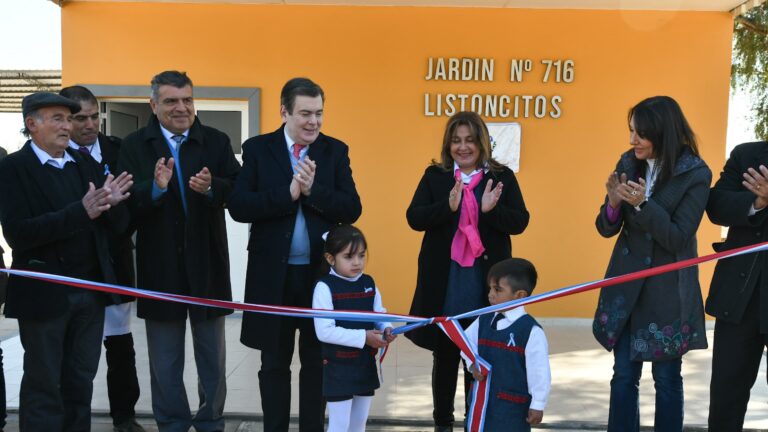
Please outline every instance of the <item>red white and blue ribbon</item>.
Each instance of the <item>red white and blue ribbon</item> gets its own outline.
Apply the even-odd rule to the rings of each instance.
[[[476,317],[483,314],[499,312],[521,306],[555,299],[600,288],[604,288],[677,270],[707,262],[747,254],[768,251],[768,242],[765,242],[703,256],[623,275],[570,286],[516,300],[479,309],[451,317],[434,317],[428,318],[409,315],[349,310],[331,310],[271,305],[253,304],[188,296],[140,289],[24,270],[4,269],[0,270],[11,275],[36,279],[76,287],[115,294],[196,305],[275,315],[308,318],[322,318],[340,320],[374,322],[387,321],[407,324],[394,329],[393,334],[398,334],[431,324],[437,324],[471,361],[485,374],[486,378],[473,388],[473,402],[468,418],[470,432],[482,432],[491,374],[491,366],[478,355],[467,339],[457,320]],[[381,359],[387,352],[382,351]]]
[[[256,304],[204,298],[126,287],[118,285],[91,281],[70,277],[24,270],[8,269],[0,269],[0,271],[13,275],[35,279],[107,293],[165,301],[169,301],[194,305],[261,313],[273,315],[307,318],[324,318],[338,320],[370,322],[386,321],[395,322],[429,322],[429,319],[408,315],[364,311],[315,309],[298,307]]]
[[[458,321],[454,320],[444,320],[436,323],[439,328],[451,339],[468,358],[471,366],[477,369],[485,378],[479,381],[475,380],[472,385],[471,394],[471,402],[467,416],[467,428],[469,432],[479,432],[483,430],[485,421],[485,416],[492,375],[492,366],[475,352],[476,347],[471,344]]]

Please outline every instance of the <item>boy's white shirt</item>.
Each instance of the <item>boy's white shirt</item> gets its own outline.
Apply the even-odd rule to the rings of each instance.
[[[551,386],[551,375],[548,354],[548,345],[546,337],[542,329],[538,326],[534,326],[531,331],[525,351],[525,356],[527,375],[528,390],[531,396],[530,409],[543,411],[546,406]],[[503,312],[504,317],[497,322],[497,330],[502,330],[507,328],[526,313],[523,306]],[[464,331],[473,350],[477,352],[479,317]],[[465,355],[461,353],[467,366],[472,364]],[[504,367],[499,364],[494,367]]]
[[[335,319],[319,318],[314,318],[314,324],[316,333],[318,338],[321,342],[358,348],[363,348],[366,343],[366,330],[362,329],[349,329],[336,326]],[[330,287],[321,281],[316,284],[313,295],[312,307],[315,309],[322,309],[333,310],[334,308]],[[383,306],[380,293],[377,287],[374,287],[375,291],[373,310],[375,312],[387,312]],[[362,275],[362,273],[352,278],[341,276],[331,269],[330,274],[341,279],[353,282],[357,281]],[[392,325],[388,322],[376,322],[375,328],[382,331]]]

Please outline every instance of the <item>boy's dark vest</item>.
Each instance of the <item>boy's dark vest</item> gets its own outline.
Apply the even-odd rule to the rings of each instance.
[[[532,427],[526,422],[531,399],[528,388],[525,358],[525,351],[532,328],[540,325],[529,315],[523,315],[508,327],[501,330],[492,329],[491,324],[494,314],[481,315],[478,324],[478,354],[492,365],[492,372],[484,425],[484,431],[504,431],[515,432],[530,431]]]
[[[376,349],[366,345],[362,349],[326,343],[322,343],[323,367],[323,396],[329,397],[352,396],[371,392],[379,387],[376,363]],[[364,274],[354,283],[329,274],[319,279],[329,287],[333,301],[334,310],[350,310],[373,311],[376,287],[374,281],[369,275]],[[348,329],[359,329],[370,330],[374,329],[374,323],[336,320],[336,326]]]

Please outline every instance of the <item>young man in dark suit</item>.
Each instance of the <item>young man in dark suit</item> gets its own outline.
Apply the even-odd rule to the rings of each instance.
[[[136,370],[134,344],[130,326],[135,297],[122,296],[123,303],[108,306],[105,310],[104,342],[107,366],[107,386],[110,410],[115,432],[143,432],[144,428],[135,420],[135,405],[141,394]],[[80,103],[81,110],[72,117],[72,128],[70,134],[70,147],[80,152],[84,158],[93,158],[106,173],[116,169],[121,140],[116,137],[108,137],[100,133],[100,117],[98,101],[91,91],[81,86],[71,86],[62,89],[59,94]],[[109,236],[110,250],[118,285],[135,287],[132,232],[125,232]]]
[[[96,163],[69,149],[71,115],[81,108],[76,102],[52,93],[34,93],[24,98],[22,104],[25,132],[30,139],[20,150],[0,161],[0,222],[13,255],[12,268],[111,283],[116,282],[109,254],[107,230],[120,232],[127,228],[128,216],[122,202],[132,184],[131,176],[124,173],[115,178],[111,174],[105,177]],[[89,430],[92,383],[99,361],[105,304],[114,298],[97,292],[12,275],[8,282],[6,316],[18,319],[20,337],[24,350],[24,372],[20,388],[19,417],[20,429],[34,431],[73,430]]]
[[[712,375],[710,389],[709,430],[721,432],[736,432],[742,429],[752,386],[755,382],[768,340],[768,255],[763,252],[729,258],[717,262],[706,304],[706,312],[716,318],[713,348]],[[715,245],[716,250],[721,251],[768,241],[768,141],[759,141],[736,146],[727,161],[719,179],[711,190],[707,207],[707,214],[713,223],[729,227],[726,241]]]
[[[147,126],[127,136],[122,144],[118,163],[120,167],[134,174],[135,182],[129,204],[132,225],[137,229],[136,250],[138,286],[144,289],[222,300],[231,300],[231,291],[225,215],[224,208],[240,168],[227,135],[201,123],[195,114],[192,82],[184,72],[166,71],[153,77],[150,104],[154,113]],[[223,431],[225,426],[223,414],[226,392],[224,318],[233,311],[177,303],[138,299],[138,317],[145,319],[150,367],[153,412],[160,431],[186,431],[193,426],[197,432]],[[193,417],[186,395],[183,378],[186,325],[188,316],[191,324],[199,383],[200,405]]]
[[[243,144],[243,168],[227,207],[235,220],[252,224],[249,241],[245,301],[253,303],[311,307],[313,289],[323,251],[322,234],[335,224],[352,223],[361,215],[361,205],[352,176],[347,144],[319,132],[323,122],[324,94],[318,85],[306,78],[294,78],[286,83],[281,92],[281,114],[284,124],[274,132],[251,138]],[[300,330],[299,353],[301,363],[299,390],[300,431],[305,432],[323,431],[324,409],[322,398],[322,359],[312,320],[245,313],[243,319],[241,342],[247,346],[261,350],[261,366],[259,377],[265,432],[287,431],[290,414],[291,364],[296,330]]]

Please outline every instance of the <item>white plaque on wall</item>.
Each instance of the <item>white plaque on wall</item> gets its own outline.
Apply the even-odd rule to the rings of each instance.
[[[502,123],[496,122],[497,123],[488,122],[487,125],[491,141],[492,155],[495,160],[511,169],[516,174],[519,170],[520,146],[521,142],[521,127],[519,123],[515,122]]]

